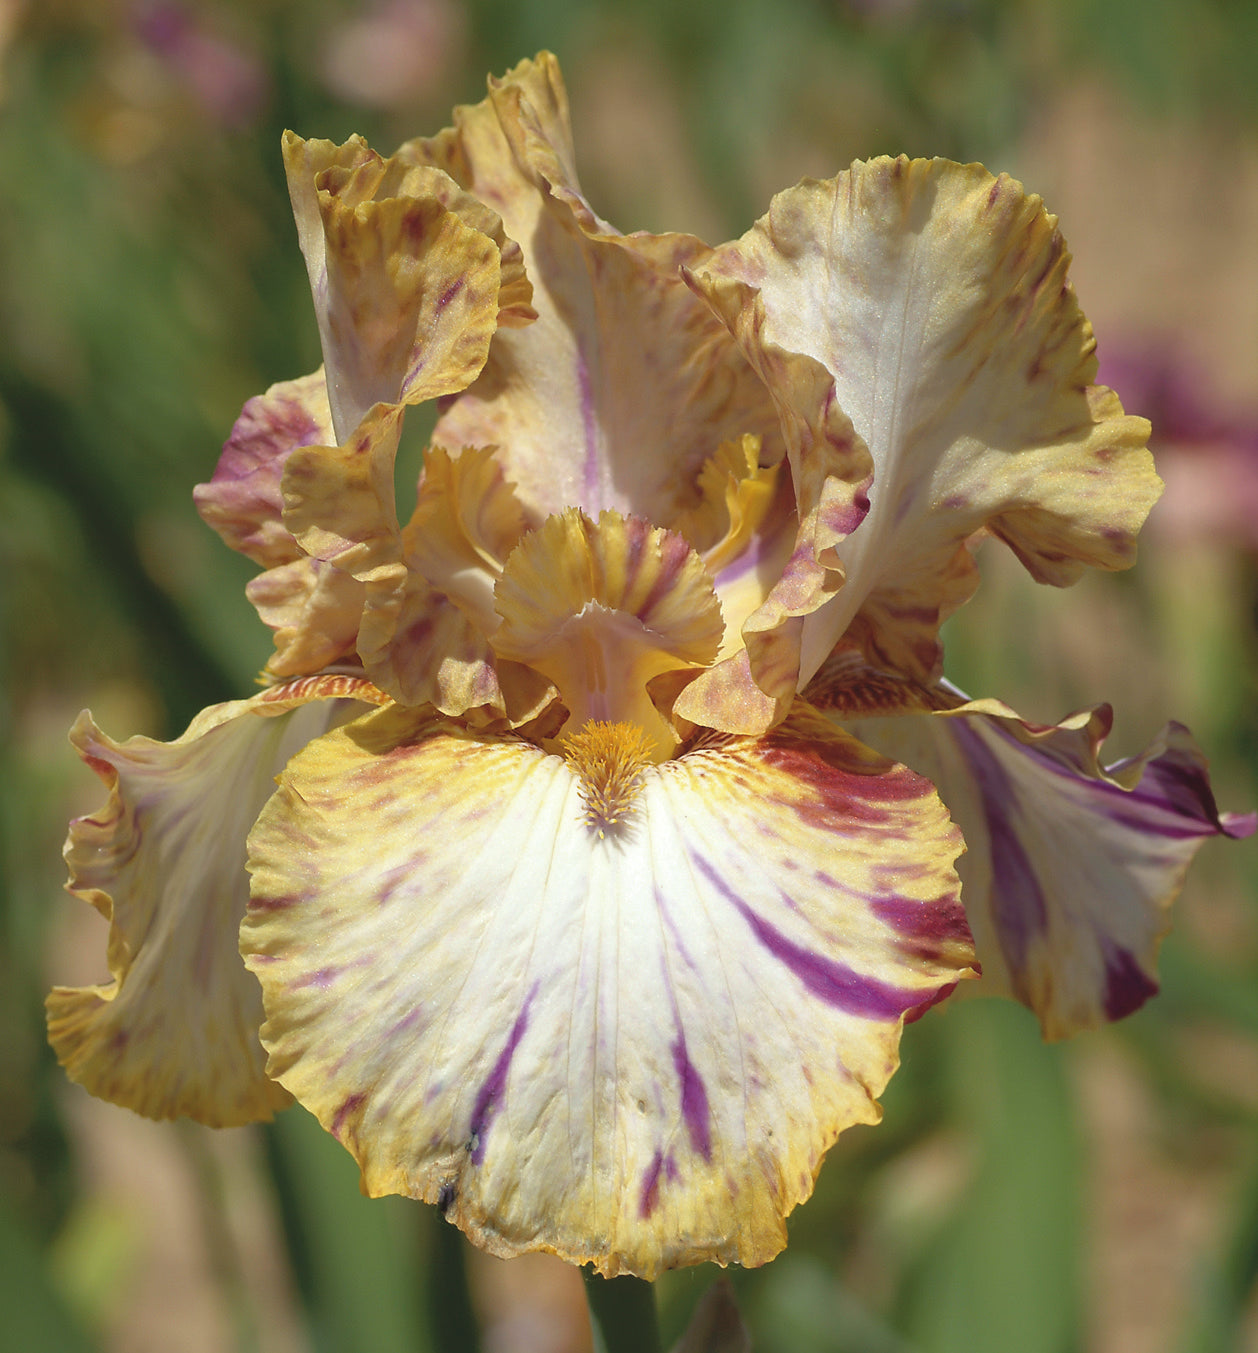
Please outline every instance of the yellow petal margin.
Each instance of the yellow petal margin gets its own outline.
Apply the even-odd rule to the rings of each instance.
[[[614,1276],[702,1262],[763,1264],[785,1245],[785,1216],[809,1195],[824,1154],[846,1126],[878,1120],[876,1099],[897,1065],[901,1027],[969,975],[972,953],[952,866],[961,841],[928,782],[870,752],[804,707],[765,739],[717,738],[661,765],[646,765],[626,816],[593,825],[570,761],[517,740],[474,737],[458,724],[395,706],[322,737],[291,762],[250,837],[251,898],[241,948],[263,987],[268,1068],[357,1158],[367,1194],[401,1193],[435,1203],[481,1246],[502,1257],[542,1249]]]
[[[902,158],[859,162],[830,181],[807,180],[774,198],[769,211],[741,240],[720,248],[694,281],[764,376],[790,423],[818,429],[841,407],[873,459],[869,515],[835,550],[847,580],[831,604],[805,619],[801,680],[809,679],[859,614],[867,648],[888,668],[928,681],[937,675],[939,621],[967,597],[977,579],[964,542],[983,527],[1005,541],[1038,580],[1060,585],[1074,581],[1085,567],[1122,568],[1134,561],[1134,537],[1161,488],[1147,450],[1148,422],[1126,415],[1114,393],[1096,385],[1095,341],[1067,279],[1070,258],[1052,215],[1017,182],[974,165]],[[824,389],[781,379],[768,359],[784,352],[807,355],[831,377]]]
[[[85,712],[70,735],[74,746],[107,786],[108,798],[98,813],[72,822],[66,849],[70,891],[95,906],[110,922],[107,958],[113,981],[96,987],[54,989],[46,1001],[50,1041],[69,1077],[96,1095],[156,1119],[188,1115],[212,1126],[229,1126],[269,1117],[289,1096],[265,1076],[258,1030],[262,1017],[260,992],[239,958],[237,932],[246,901],[245,836],[286,760],[311,738],[384,698],[366,682],[346,677],[322,677],[276,686],[251,699],[214,706],[202,712],[179,739],[167,744],[138,736],[120,744],[102,734]]]
[[[1140,756],[1106,767],[1099,752],[1113,720],[1108,705],[1077,714],[1052,727],[1027,723],[1000,702],[986,700],[960,704],[947,691],[917,692],[901,684],[902,708],[895,712],[895,683],[849,677],[839,685],[819,681],[811,694],[836,698],[835,717],[857,736],[931,778],[964,834],[967,850],[957,867],[983,973],[981,993],[1012,995],[1037,1013],[1045,1038],[1060,1039],[1132,1013],[1157,992],[1156,956],[1191,859],[1204,841],[1215,835],[1246,837],[1255,830],[1255,816],[1219,813],[1209,786],[1207,764],[1184,727],[1171,723]]]

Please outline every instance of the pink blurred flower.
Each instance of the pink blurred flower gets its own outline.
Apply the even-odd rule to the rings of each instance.
[[[1167,489],[1149,527],[1179,542],[1207,539],[1258,551],[1258,410],[1229,405],[1190,361],[1166,346],[1132,346],[1102,359],[1098,380],[1119,389],[1149,416],[1153,426],[1152,445]]]
[[[261,61],[252,53],[214,33],[199,15],[171,0],[157,0],[136,10],[135,29],[142,41],[169,65],[174,75],[189,88],[196,100],[215,120],[229,127],[245,127],[256,120],[267,95],[267,80]]]
[[[449,0],[377,0],[364,15],[345,20],[332,29],[324,49],[324,80],[331,93],[348,102],[384,108],[409,105],[435,92],[443,73],[458,62],[463,43],[463,12]]]

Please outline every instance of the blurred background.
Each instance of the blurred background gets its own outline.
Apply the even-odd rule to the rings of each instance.
[[[104,922],[61,891],[65,820],[98,807],[103,793],[66,744],[66,728],[85,705],[112,735],[175,736],[203,704],[247,694],[271,644],[240,591],[253,569],[199,522],[191,502],[245,398],[318,364],[317,334],[280,168],[280,130],[338,139],[358,130],[380,150],[448,124],[451,105],[482,98],[485,77],[546,46],[560,54],[570,87],[582,177],[594,206],[623,229],[688,229],[714,242],[741,234],[782,187],[884,151],[978,160],[1025,181],[1060,215],[1082,303],[1099,336],[1103,379],[1153,422],[1167,493],[1149,523],[1136,572],[1049,593],[991,549],[981,593],[948,627],[952,679],[1045,722],[1106,698],[1119,703],[1112,758],[1136,752],[1170,715],[1190,723],[1212,762],[1220,802],[1238,810],[1258,802],[1255,612],[1258,592],[1258,10],[1249,0],[530,0],[157,0],[0,0],[0,1133],[0,1343],[36,1353],[384,1353],[451,1348],[475,1320],[487,1353],[578,1353],[590,1341],[576,1272],[541,1258],[505,1264],[473,1253],[424,1206],[359,1198],[352,1160],[298,1108],[267,1128],[223,1133],[140,1120],[68,1085],[43,1040],[45,987],[104,979]],[[732,1278],[762,1353],[1208,1353],[1258,1348],[1258,851],[1253,842],[1202,850],[1163,955],[1163,995],[1120,1027],[1047,1048],[1023,1009],[975,999],[936,1011],[909,1030],[882,1126],[844,1135],[776,1263]],[[666,1333],[675,1335],[717,1270],[705,1267],[660,1283]],[[456,1299],[466,1269],[473,1307]]]

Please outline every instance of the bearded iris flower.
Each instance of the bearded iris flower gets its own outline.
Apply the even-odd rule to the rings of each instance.
[[[205,520],[263,568],[247,592],[276,639],[261,694],[206,710],[178,740],[113,742],[82,715],[72,740],[110,789],[105,808],[70,829],[70,888],[109,917],[111,982],[49,997],[50,1038],[69,1074],[93,1092],[150,1116],[243,1124],[297,1099],[356,1156],[366,1192],[423,1198],[499,1256],[535,1249],[646,1278],[679,1263],[768,1261],[841,1130],[877,1120],[904,1026],[963,982],[1020,998],[1055,1038],[1131,1012],[1155,990],[1155,952],[1191,855],[1212,834],[1246,835],[1255,822],[1216,811],[1202,758],[1177,725],[1134,761],[1102,767],[1105,707],[1039,727],[992,700],[968,701],[941,679],[940,623],[974,590],[976,541],[1002,539],[1037,580],[1064,586],[1088,567],[1124,568],[1159,486],[1145,443],[1149,427],[1095,383],[1094,340],[1066,278],[1068,259],[1054,219],[1013,180],[944,161],[875,160],[784,192],[746,236],[716,249],[686,235],[617,234],[580,194],[560,72],[546,55],[517,67],[443,133],[381,158],[363,142],[284,141],[289,184],[322,340],[324,367],[248,402],[198,503]],[[409,520],[396,511],[393,466],[406,407],[432,399],[440,411]]]

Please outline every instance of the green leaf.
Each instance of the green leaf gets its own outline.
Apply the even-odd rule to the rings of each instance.
[[[906,1326],[912,1341],[925,1353],[1068,1353],[1081,1345],[1079,1147],[1060,1047],[1044,1046],[1030,1013],[1010,1002],[974,1001],[955,1004],[946,1014],[947,1046],[952,1065],[955,1121],[968,1131],[975,1156],[974,1173],[953,1214],[926,1247],[906,1291]]]
[[[3,1317],[6,1346],[28,1353],[89,1353],[94,1345],[77,1323],[49,1279],[39,1248],[23,1228],[6,1197],[0,1195],[0,1307]]]
[[[268,1129],[267,1138],[297,1282],[308,1311],[313,1346],[317,1353],[430,1353],[422,1277],[425,1255],[421,1238],[432,1209],[402,1198],[367,1199],[358,1188],[358,1170],[348,1152],[301,1108],[284,1111]]]
[[[1198,1293],[1181,1347],[1183,1353],[1241,1353],[1250,1299],[1258,1285],[1258,1168],[1254,1168],[1235,1198],[1231,1233],[1222,1254],[1207,1264],[1199,1274],[1197,1288]]]
[[[791,1249],[774,1263],[766,1276],[753,1311],[757,1353],[917,1353],[917,1351],[847,1290],[823,1262],[801,1251]]]

